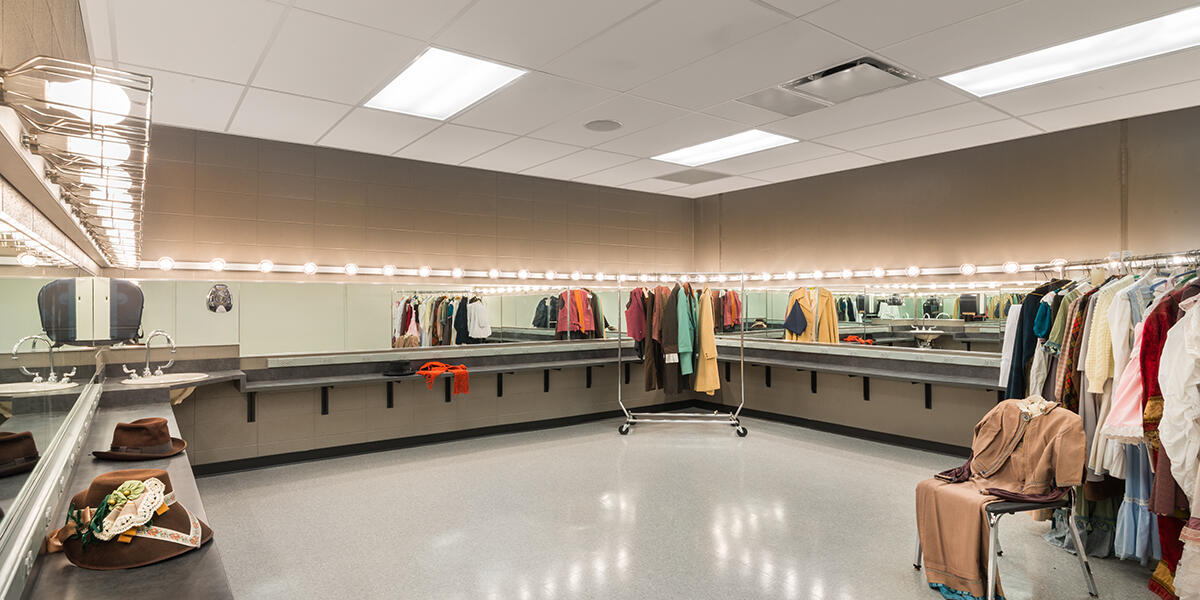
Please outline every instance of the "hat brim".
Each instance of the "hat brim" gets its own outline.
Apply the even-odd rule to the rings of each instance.
[[[80,539],[76,537],[65,540],[63,544],[63,551],[69,561],[76,566],[93,570],[115,570],[140,567],[163,561],[199,549],[192,547],[158,539],[137,537],[130,543],[123,543],[115,540],[107,541],[93,540],[85,550]],[[153,518],[152,524],[158,526],[187,533],[189,526],[187,514],[178,503],[166,512]],[[201,548],[213,538],[213,531],[204,521],[200,519],[201,537]],[[76,496],[76,503],[82,502],[85,492]]]
[[[39,457],[34,457],[34,460],[0,469],[0,478],[28,472],[32,470],[40,459],[40,455]]]
[[[172,447],[171,451],[159,454],[141,453],[132,453],[108,451],[93,451],[93,456],[98,459],[104,460],[123,461],[137,461],[149,459],[170,457],[180,453],[186,448],[187,444],[183,439],[171,437]]]

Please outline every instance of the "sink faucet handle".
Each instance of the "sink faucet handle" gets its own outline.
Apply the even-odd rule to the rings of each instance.
[[[123,363],[121,366],[124,373],[129,375],[131,379],[135,379],[139,378],[139,372],[135,369],[130,369]]]

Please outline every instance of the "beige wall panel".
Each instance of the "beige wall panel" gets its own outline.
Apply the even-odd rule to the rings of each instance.
[[[1200,248],[1200,109],[1187,109],[1129,120],[1128,129],[1129,151],[1129,214],[1128,223],[1129,249],[1136,253],[1166,252]]]

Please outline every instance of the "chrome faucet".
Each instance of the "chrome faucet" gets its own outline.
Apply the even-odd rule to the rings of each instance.
[[[160,329],[155,329],[147,337],[145,342],[146,348],[146,364],[143,376],[148,377],[152,375],[150,367],[150,343],[156,337],[161,336],[165,338],[170,345],[172,356],[167,363],[157,368],[153,373],[153,375],[163,376],[163,370],[171,367],[174,362],[173,356],[176,352],[176,346],[174,341],[168,333]]]
[[[951,319],[951,317],[948,313],[942,312],[940,312],[933,318],[937,319],[941,319],[943,316],[947,319]]]
[[[19,371],[25,375],[34,377],[33,383],[41,383],[44,381],[48,383],[55,383],[59,382],[59,378],[54,369],[53,353],[54,349],[53,344],[48,337],[40,335],[31,335],[20,338],[13,347],[12,352],[12,359],[15,361],[19,360],[18,349],[25,341],[34,340],[33,346],[35,349],[37,341],[42,341],[46,343],[48,350],[50,372],[45,380],[39,373],[31,372],[22,365],[19,365]],[[61,381],[64,383],[69,383],[70,377],[74,376],[76,372],[76,368],[72,368],[70,372],[64,373]]]

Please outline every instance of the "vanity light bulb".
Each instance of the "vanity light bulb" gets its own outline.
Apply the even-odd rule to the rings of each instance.
[[[357,265],[353,263],[347,263],[344,268],[346,274],[352,276],[357,274],[359,269]]]
[[[665,283],[671,281],[671,277],[669,275],[663,274],[659,276],[660,281]]]
[[[883,278],[886,274],[886,270],[881,267],[875,267],[872,271],[873,276],[877,278]]]
[[[263,259],[259,264],[259,270],[263,273],[268,273],[272,271],[275,265],[271,260],[267,259]]]
[[[718,274],[715,276],[715,280],[719,283],[724,283],[727,279],[726,275],[722,274]]]
[[[644,274],[644,273],[639,276],[639,280],[642,282],[649,282],[651,277],[647,274]]]
[[[991,282],[987,285],[990,289],[994,289],[998,287],[998,284],[995,282]]]
[[[769,281],[772,279],[772,275],[770,273],[766,272],[762,272],[760,275],[762,280],[765,281]]]
[[[911,277],[915,277],[921,275],[921,267],[913,265],[906,268],[905,272],[907,276]]]
[[[459,268],[460,267],[456,267],[451,270],[451,276],[454,278],[461,278],[463,275],[463,269]]]
[[[949,289],[953,290],[956,289],[957,289],[958,285],[957,283],[953,282],[952,281],[949,285]]]
[[[318,266],[312,262],[308,262],[303,265],[303,272],[308,275],[312,275],[317,272]]]
[[[227,264],[225,260],[221,258],[215,258],[210,261],[210,269],[216,272],[220,272],[224,270]]]
[[[1173,264],[1178,265],[1184,264],[1188,260],[1184,255],[1180,254],[1181,255],[1175,255],[1172,259]]]
[[[527,269],[521,269],[517,271],[517,277],[520,279],[524,280],[528,278],[529,274],[529,273]]]
[[[793,271],[789,271],[785,273],[785,278],[790,281],[794,280],[797,278],[797,274]]]
[[[818,280],[823,279],[824,275],[823,271],[819,270],[814,270],[812,273],[812,278]]]
[[[975,282],[969,282],[968,284],[968,288],[972,290],[976,289],[977,285]]]
[[[708,279],[707,275],[702,274],[698,274],[700,275],[697,275],[697,282],[700,283],[706,283]]]
[[[853,277],[854,275],[853,271],[850,269],[843,269],[842,272],[842,277],[845,279],[849,279]]]
[[[418,275],[421,277],[426,278],[430,276],[432,271],[431,267],[423,265],[423,266],[419,267],[418,271]]]
[[[175,264],[174,259],[168,256],[165,256],[158,259],[157,264],[158,268],[163,271],[169,271],[174,268]]]
[[[1069,262],[1063,258],[1056,258],[1051,261],[1050,264],[1055,267],[1060,269],[1065,266]],[[1180,257],[1176,257],[1177,259]]]
[[[1008,274],[1014,274],[1019,272],[1021,267],[1020,267],[1019,263],[1012,261],[1008,261],[1002,264],[1002,270]]]
[[[969,263],[965,263],[960,266],[960,273],[965,276],[971,276],[977,273],[977,269],[976,265]]]
[[[20,254],[17,258],[20,265],[27,267],[32,267],[36,265],[38,260],[37,257],[30,253],[25,252]]]
[[[495,268],[491,268],[488,272],[488,277],[492,279],[497,279],[500,275],[500,271]]]
[[[388,264],[382,267],[382,271],[383,275],[390,277],[395,275],[396,271],[396,266]]]
[[[544,275],[544,278],[551,281],[557,278],[557,274],[554,270],[547,270]]]
[[[581,279],[582,275],[579,271],[575,271],[571,273],[570,278],[573,280],[577,281]]]
[[[598,272],[594,274],[594,280],[597,281],[604,281],[606,278],[606,274],[602,272]]]

